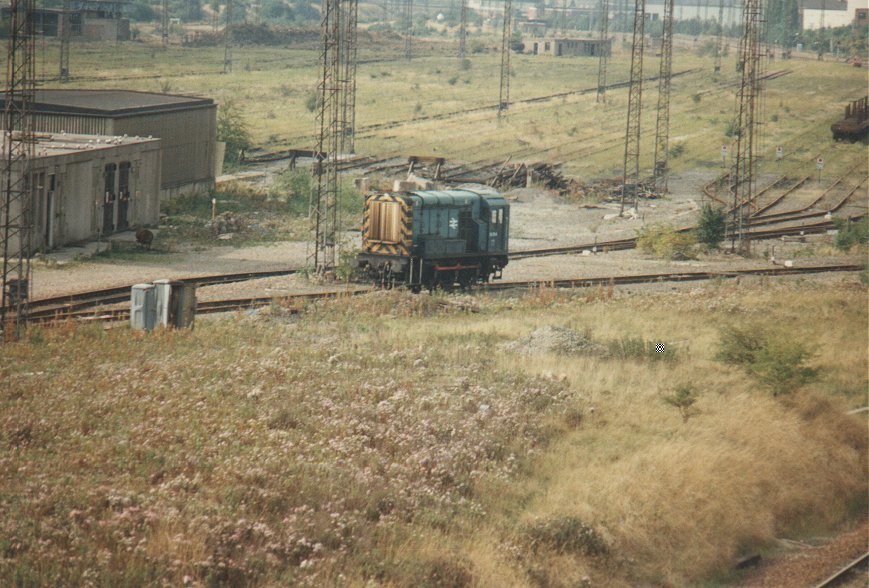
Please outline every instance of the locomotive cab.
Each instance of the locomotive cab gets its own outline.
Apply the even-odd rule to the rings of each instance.
[[[470,186],[447,191],[418,191],[372,195],[366,201],[363,214],[362,240],[363,250],[358,257],[358,265],[377,281],[386,286],[404,284],[415,290],[438,287],[449,289],[455,286],[466,287],[500,277],[507,260],[509,225],[509,206],[502,196],[490,188],[482,186]]]

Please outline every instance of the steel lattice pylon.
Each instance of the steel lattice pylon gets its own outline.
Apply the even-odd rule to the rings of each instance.
[[[29,293],[32,289],[30,265],[31,235],[30,211],[31,207],[30,168],[34,150],[34,138],[32,120],[32,105],[34,97],[35,71],[35,39],[33,21],[34,0],[10,0],[10,27],[8,44],[2,151],[2,196],[0,200],[0,235],[2,250],[2,281],[0,285],[0,328],[4,334],[2,340],[11,340],[20,336],[27,322]]]
[[[636,0],[635,4],[633,22],[633,35],[630,82],[624,156],[623,180],[619,214],[623,214],[626,200],[633,208],[637,208],[639,185],[639,169],[641,126],[641,117],[645,11],[645,0]]]
[[[714,63],[714,73],[719,73],[721,70],[721,65],[723,50],[723,46],[724,24],[723,20],[724,16],[724,4],[723,0],[720,0],[718,7],[718,31],[716,39],[716,47]]]
[[[358,0],[345,0],[340,4],[343,8],[340,20],[342,28],[341,47],[342,88],[341,99],[341,121],[342,131],[340,141],[340,153],[355,153],[356,85],[357,61],[357,48]]]
[[[324,0],[322,7],[321,26],[321,53],[320,58],[321,74],[319,84],[319,103],[317,113],[317,133],[312,188],[309,210],[309,220],[311,236],[308,253],[308,266],[320,275],[333,271],[336,264],[336,251],[338,231],[338,154],[343,127],[340,120],[342,85],[341,35],[342,30],[340,21],[341,11],[340,0]]]
[[[169,46],[169,6],[168,0],[162,0],[161,13],[161,25],[162,45],[164,48]]]
[[[510,49],[512,33],[512,11],[511,0],[505,0],[503,19],[501,59],[500,84],[498,114],[499,117],[505,116],[508,108],[510,99],[509,95],[510,89]]]
[[[660,69],[659,76],[654,165],[655,191],[660,194],[666,194],[668,185],[669,125],[672,61],[672,40],[674,0],[664,0],[664,5]]]
[[[224,39],[225,49],[223,74],[227,74],[232,72],[232,45],[233,41],[232,36],[232,29],[233,7],[232,0],[227,0],[225,8],[226,12],[225,21]]]
[[[405,46],[405,59],[410,60],[412,57],[413,23],[413,0],[405,0],[403,8],[403,20],[405,32],[404,38]]]
[[[459,41],[459,48],[458,55],[460,59],[464,59],[466,55],[467,24],[467,12],[468,8],[467,4],[467,0],[461,0],[460,16]]]
[[[608,39],[609,9],[609,0],[600,0],[600,48],[598,74],[596,102],[606,102],[607,69],[609,53],[604,46]]]
[[[59,72],[59,79],[61,83],[67,83],[69,80],[69,64],[71,35],[70,10],[70,0],[64,0],[59,21],[60,31]]]
[[[740,80],[737,92],[736,141],[734,163],[731,173],[731,189],[733,200],[731,238],[731,249],[746,252],[750,251],[750,242],[748,232],[748,221],[753,211],[756,177],[756,157],[759,134],[761,90],[760,86],[762,61],[761,35],[763,26],[761,0],[745,0],[743,10],[743,30],[739,45],[738,68]]]

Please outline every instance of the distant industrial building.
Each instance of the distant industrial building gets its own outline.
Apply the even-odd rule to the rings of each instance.
[[[213,189],[215,176],[216,130],[216,105],[212,99],[124,90],[89,90],[43,89],[36,91],[33,105],[35,130],[50,133],[65,133],[161,138],[162,176],[160,187],[161,198],[168,198],[183,193]]]
[[[158,224],[159,213],[160,140],[155,138],[96,136],[90,135],[37,133],[29,181],[30,193],[31,247],[33,251],[44,251],[109,234],[130,228]],[[18,243],[9,243],[10,251],[17,255]]]
[[[602,52],[606,55],[611,55],[612,47],[612,39],[602,40],[597,38],[537,37],[523,38],[523,52],[527,54],[561,56],[600,56]]]
[[[38,34],[47,37],[60,37],[63,25],[70,26],[70,41],[108,42],[125,41],[130,40],[130,20],[122,16],[122,9],[126,2],[106,0],[78,0],[68,12],[58,8],[36,8],[33,12],[35,28]],[[11,9],[7,6],[0,8],[0,18],[4,23],[10,21]],[[8,26],[2,28],[3,36],[7,34]]]

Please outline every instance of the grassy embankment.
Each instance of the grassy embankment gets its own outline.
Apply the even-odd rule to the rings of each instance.
[[[28,341],[0,347],[2,454],[0,461],[0,582],[4,585],[124,585],[201,583],[207,585],[578,586],[586,575],[595,585],[688,585],[730,579],[735,556],[775,545],[773,539],[822,532],[865,511],[867,445],[865,416],[845,416],[846,409],[867,403],[867,290],[835,279],[824,287],[809,282],[711,283],[686,292],[610,298],[605,290],[569,295],[545,291],[519,299],[480,299],[477,314],[436,298],[387,293],[308,306],[297,320],[276,309],[262,317],[203,321],[191,332],[158,332],[147,336],[90,327],[30,330]],[[741,369],[714,360],[720,327],[749,322],[813,349],[819,380],[777,395]],[[523,355],[500,346],[547,325],[567,327],[595,342],[561,354],[531,345]],[[636,352],[626,360],[608,357],[632,349],[625,337],[665,343],[667,354]],[[664,400],[686,385],[696,400],[685,414]]]

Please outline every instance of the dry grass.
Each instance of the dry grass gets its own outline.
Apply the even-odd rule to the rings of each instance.
[[[544,290],[522,299],[484,299],[455,304],[444,298],[386,293],[309,305],[301,319],[284,319],[278,306],[271,316],[203,322],[192,332],[158,332],[146,337],[88,326],[31,331],[29,342],[0,348],[2,455],[0,472],[0,583],[6,585],[182,584],[456,586],[575,586],[583,583],[684,585],[727,576],[735,555],[769,545],[773,538],[817,532],[865,511],[866,424],[842,411],[866,403],[866,291],[853,285],[772,282],[759,286],[711,285],[678,294],[620,297],[559,294]],[[747,319],[787,325],[818,350],[819,381],[776,400],[741,371],[713,361],[720,324]],[[571,327],[602,342],[628,336],[664,341],[677,349],[674,362],[616,361],[601,354],[512,353],[499,345],[549,324]],[[697,413],[687,422],[663,398],[685,382],[698,390]],[[822,319],[807,326],[796,321],[811,311]]]
[[[369,155],[439,154],[456,161],[503,160],[512,155],[513,161],[538,160],[564,163],[567,172],[583,180],[620,174],[627,90],[608,91],[609,103],[601,108],[592,93],[527,104],[517,101],[597,86],[596,58],[552,58],[514,54],[510,96],[514,101],[507,124],[497,123],[494,109],[427,121],[423,118],[498,104],[499,55],[494,51],[471,55],[471,68],[465,71],[456,57],[454,40],[439,37],[419,40],[420,55],[409,62],[403,59],[400,41],[362,35],[358,76],[357,152]],[[223,48],[170,48],[165,50],[140,43],[126,43],[112,46],[76,45],[71,54],[72,88],[121,88],[201,94],[221,102],[231,98],[242,108],[256,144],[268,149],[309,148],[314,138],[314,114],[305,108],[306,99],[316,88],[318,52],[311,43],[288,47],[239,47],[234,50],[234,72],[222,75]],[[840,63],[795,60],[770,64],[769,70],[792,69],[793,73],[765,84],[764,123],[759,150],[770,157],[764,163],[770,173],[801,173],[806,161],[831,142],[829,125],[840,116],[844,104],[865,92],[864,72]],[[726,66],[722,75],[712,75],[713,60],[681,45],[674,56],[673,71],[698,70],[672,81],[670,143],[682,145],[682,155],[669,163],[675,172],[704,167],[716,170],[720,164],[720,145],[732,143],[724,134],[733,117],[735,68]],[[828,174],[836,173],[840,159],[850,165],[864,154],[859,147],[841,145],[825,153]],[[616,43],[608,73],[612,83],[627,79],[630,53],[622,43]],[[57,60],[57,44],[46,43],[40,62],[41,75],[54,76]],[[655,124],[653,107],[644,111],[643,126],[652,138]],[[651,142],[642,149],[642,167],[651,169]],[[650,82],[643,92],[654,106],[657,83]],[[786,160],[776,164],[772,158],[776,145],[785,148]],[[647,57],[647,75],[657,75],[657,60]],[[495,35],[481,39],[493,48],[499,43]],[[388,128],[366,130],[366,126],[399,123]]]

